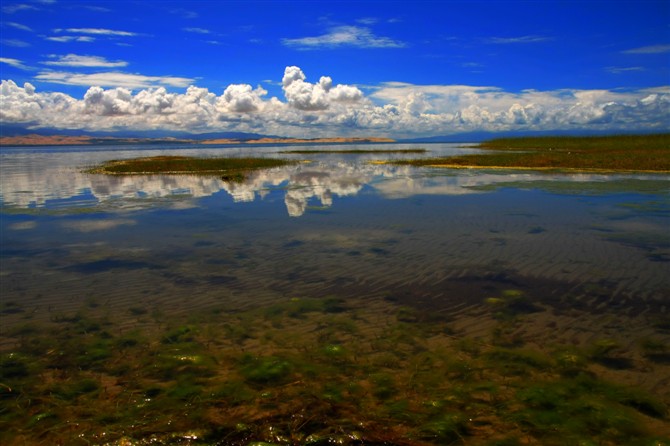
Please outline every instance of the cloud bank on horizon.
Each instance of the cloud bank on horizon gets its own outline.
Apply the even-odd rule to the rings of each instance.
[[[478,131],[593,131],[670,131],[670,37],[667,30],[670,8],[666,2],[619,2],[605,11],[589,4],[498,2],[482,9],[466,2],[431,3],[430,12],[418,2],[390,5],[383,18],[375,3],[360,2],[354,12],[337,2],[313,4],[288,2],[221,5],[215,2],[187,2],[181,8],[150,1],[127,4],[128,20],[111,14],[116,6],[108,3],[41,1],[6,3],[2,8],[0,59],[0,123],[38,129],[78,129],[92,131],[155,130],[196,133],[213,132],[246,132],[295,137],[354,136],[418,137]],[[480,23],[463,26],[451,17],[476,12]],[[234,13],[236,24],[223,28],[217,19]],[[278,13],[292,19],[293,28],[279,27]],[[138,20],[149,11],[162,20]]]
[[[98,86],[90,87],[81,100],[59,92],[38,92],[30,82],[20,86],[10,80],[2,81],[0,118],[3,122],[50,128],[96,130],[167,130],[196,133],[219,131],[251,132],[300,137],[378,135],[401,137],[458,133],[474,131],[542,131],[546,130],[639,131],[667,131],[670,120],[670,86],[621,92],[605,90],[571,90],[506,92],[499,88],[453,85],[422,86],[398,82],[390,82],[380,85],[368,97],[354,85],[333,84],[331,77],[323,76],[316,83],[309,83],[300,67],[288,66],[281,81],[285,100],[267,96],[267,90],[247,84],[230,84],[220,96],[204,88],[189,86],[183,93],[167,91],[166,87],[153,87],[135,91],[122,87],[104,89]],[[128,81],[141,83],[152,80],[129,75]],[[117,82],[124,83],[127,77],[117,75]]]

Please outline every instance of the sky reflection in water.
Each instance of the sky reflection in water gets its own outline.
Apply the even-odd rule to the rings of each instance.
[[[400,154],[335,154],[277,155],[294,147],[232,147],[214,148],[131,146],[2,149],[1,180],[4,274],[39,280],[36,289],[49,282],[66,294],[74,288],[108,294],[103,275],[127,265],[150,265],[146,268],[126,268],[125,275],[138,275],[127,290],[151,288],[153,283],[176,284],[178,288],[163,293],[161,300],[180,296],[179,283],[189,283],[209,296],[221,270],[235,278],[235,290],[260,294],[325,293],[346,285],[354,294],[365,295],[376,289],[408,288],[408,293],[434,296],[431,306],[466,299],[483,299],[485,290],[513,286],[535,287],[540,294],[573,287],[597,289],[614,299],[662,305],[668,295],[667,265],[670,260],[670,240],[667,232],[670,182],[667,175],[631,175],[557,174],[505,171],[422,169],[373,163]],[[83,168],[111,159],[163,155],[289,156],[310,162],[252,173],[243,183],[230,183],[218,177],[184,175],[162,176],[108,176],[83,173]],[[473,150],[448,144],[433,144],[425,157]],[[472,281],[466,291],[449,291],[463,276]],[[363,149],[407,149],[414,145],[365,145]],[[325,151],[343,146],[318,146]],[[4,291],[17,293],[9,284]]]
[[[18,211],[22,208],[65,211],[70,208],[80,211],[82,207],[109,210],[113,207],[124,209],[156,205],[156,200],[171,198],[170,206],[179,206],[176,202],[206,197],[224,191],[237,203],[261,201],[269,194],[282,194],[288,215],[292,217],[302,216],[309,206],[332,207],[334,197],[354,197],[366,187],[384,199],[406,198],[417,195],[458,195],[479,193],[510,184],[555,181],[581,183],[605,183],[624,179],[667,180],[667,176],[523,173],[510,171],[499,172],[416,169],[406,166],[381,165],[373,162],[390,158],[422,156],[391,154],[320,154],[298,155],[276,154],[281,151],[304,147],[215,148],[211,149],[176,148],[170,149],[140,146],[135,150],[124,147],[64,148],[2,149],[0,170],[0,202],[4,208]],[[111,176],[86,174],[82,169],[112,159],[165,155],[208,156],[247,156],[250,152],[255,156],[279,156],[309,161],[303,164],[254,172],[242,182],[229,182],[215,176],[178,175],[146,176]],[[454,155],[472,151],[457,145],[431,145],[425,156]],[[400,149],[415,148],[414,144],[367,146],[363,149]],[[324,150],[338,150],[339,146],[318,146]]]

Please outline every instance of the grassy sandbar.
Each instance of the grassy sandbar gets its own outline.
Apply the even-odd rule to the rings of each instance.
[[[354,149],[332,150],[320,150],[307,149],[303,150],[280,151],[281,154],[415,154],[426,153],[427,149],[406,149],[390,150]]]
[[[670,134],[656,134],[654,135],[622,135],[602,137],[537,137],[496,139],[480,144],[479,148],[498,152],[450,157],[390,161],[395,164],[457,168],[513,168],[541,170],[630,171],[670,172]]]
[[[156,156],[122,160],[112,160],[90,170],[89,172],[116,175],[151,174],[203,174],[208,175],[217,174],[224,174],[228,176],[243,176],[248,172],[254,170],[284,166],[293,163],[293,161],[270,158],[254,158],[250,157],[240,158],[207,158],[176,156]]]

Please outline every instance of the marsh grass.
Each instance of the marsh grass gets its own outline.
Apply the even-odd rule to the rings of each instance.
[[[238,157],[224,158],[190,157],[180,156],[157,156],[122,160],[112,160],[89,170],[88,173],[96,173],[118,175],[145,174],[183,174],[220,175],[227,181],[241,181],[246,173],[254,170],[271,168],[294,164],[293,161],[271,158]]]
[[[427,149],[408,149],[386,150],[377,150],[369,149],[371,150],[357,149],[331,150],[323,150],[306,149],[302,150],[279,151],[280,154],[355,154],[353,155],[362,154],[417,154],[426,153]]]
[[[291,297],[266,306],[233,311],[212,311],[183,318],[162,315],[155,325],[113,330],[116,322],[99,307],[99,313],[88,307],[71,314],[63,314],[42,328],[16,334],[18,340],[12,351],[0,354],[0,442],[4,444],[83,444],[232,445],[382,445],[390,446],[466,444],[535,445],[585,444],[662,444],[668,440],[653,432],[648,420],[652,419],[669,432],[666,403],[639,389],[608,382],[591,371],[618,348],[607,339],[584,349],[569,346],[550,352],[514,345],[495,345],[495,332],[490,339],[455,336],[445,320],[393,303],[367,308],[362,303],[332,296],[326,298]],[[504,319],[491,319],[504,328],[534,314],[518,303],[531,300],[522,292],[511,288],[481,304],[489,312],[509,311]],[[661,341],[643,339],[650,354],[666,351]],[[82,324],[101,328],[81,331]],[[118,313],[128,318],[129,308]],[[369,326],[369,319],[381,321]]]
[[[504,168],[604,170],[619,171],[645,171],[666,172],[670,171],[670,134],[656,134],[654,135],[624,135],[601,137],[539,137],[494,139],[480,144],[479,148],[497,152],[493,153],[466,155],[451,157],[390,161],[394,164],[421,166]]]

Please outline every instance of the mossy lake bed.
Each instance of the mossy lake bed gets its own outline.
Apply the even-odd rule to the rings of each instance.
[[[384,146],[331,147],[326,152],[285,154],[288,164],[233,172],[230,165],[200,175],[170,166],[168,173],[101,175],[81,172],[81,165],[100,165],[108,159],[243,158],[249,154],[222,149],[116,149],[82,152],[80,148],[7,151],[0,166],[2,187],[0,299],[0,444],[301,446],[306,445],[670,445],[670,284],[667,279],[670,245],[667,235],[670,182],[663,174],[612,175],[501,173],[369,164],[368,160],[412,156],[413,145]],[[430,152],[461,156],[459,147],[430,145]],[[249,158],[275,158],[279,149],[269,146]]]
[[[46,324],[26,322],[6,332],[16,343],[0,357],[3,444],[96,444],[319,445],[436,445],[451,444],[522,445],[605,444],[666,445],[670,434],[666,396],[642,385],[616,382],[616,374],[637,380],[657,367],[667,372],[670,354],[666,337],[637,339],[636,353],[627,352],[622,339],[602,337],[580,345],[536,342],[530,323],[556,324],[561,317],[557,308],[547,314],[518,290],[508,289],[484,300],[470,316],[457,319],[394,303],[388,299],[364,301],[334,297],[292,297],[272,304],[246,309],[218,307],[176,318],[139,304],[118,315],[105,303],[91,300],[73,314],[54,314]],[[467,333],[475,322],[487,332],[474,336]],[[5,305],[4,312],[25,312],[21,305]]]

